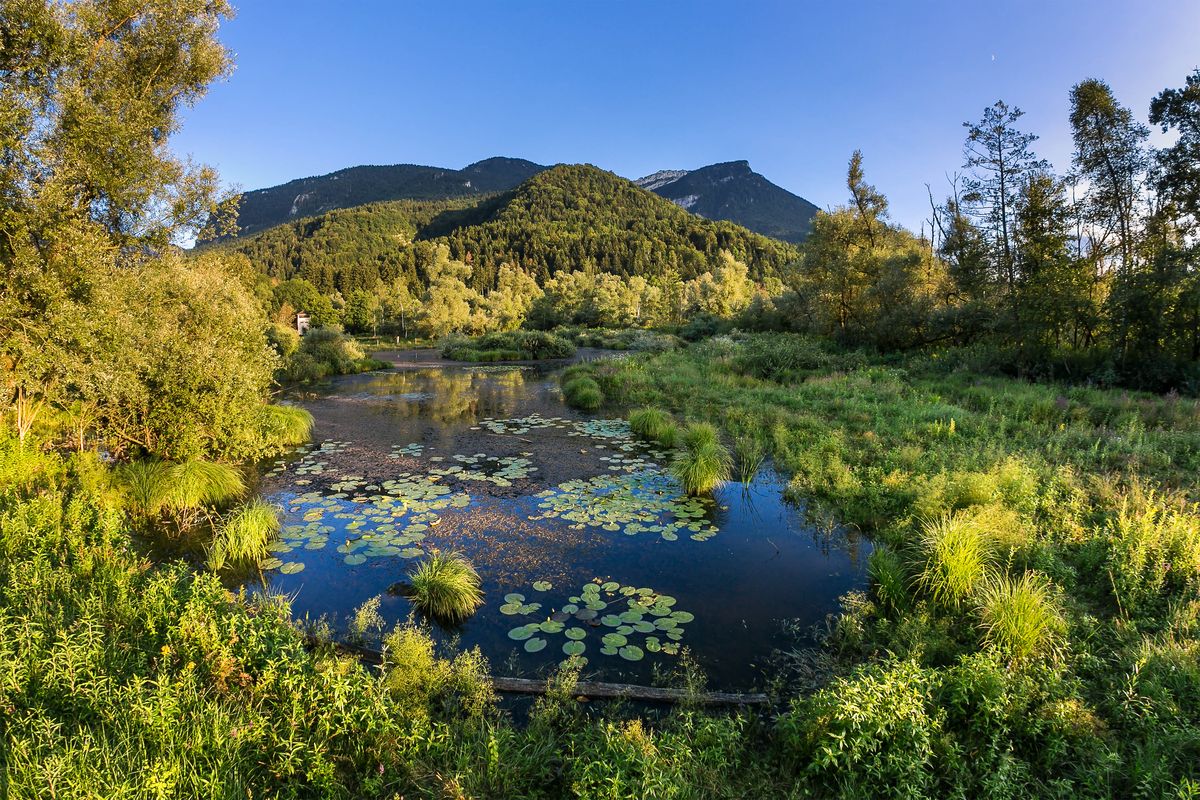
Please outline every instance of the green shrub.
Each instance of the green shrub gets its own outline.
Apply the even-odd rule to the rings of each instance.
[[[762,379],[779,382],[797,379],[808,373],[829,367],[836,360],[825,350],[825,345],[813,337],[797,334],[754,335],[747,337],[736,352],[733,364],[734,368],[741,373]]]
[[[681,436],[683,449],[676,456],[671,465],[671,470],[688,494],[693,496],[707,494],[730,477],[732,466],[732,460],[727,449],[718,441],[715,428],[707,423],[695,423],[685,428]]]
[[[444,622],[456,623],[470,616],[483,602],[480,577],[470,562],[460,553],[434,552],[409,573],[409,596],[415,606],[432,619]]]
[[[1013,664],[1020,664],[1048,654],[1054,647],[1058,635],[1062,628],[1062,621],[1053,603],[1050,584],[1045,577],[1033,572],[1024,572],[1017,580],[1005,575],[997,576],[985,584],[980,593],[980,616],[985,642]]]
[[[595,380],[589,377],[580,376],[566,381],[562,386],[564,397],[568,405],[578,409],[591,412],[596,410],[603,404],[604,396]]]
[[[384,682],[391,696],[407,713],[452,718],[458,713],[471,717],[483,717],[494,707],[496,696],[488,676],[488,665],[478,648],[458,653],[452,661],[436,656],[434,642],[427,629],[411,623],[397,627],[384,638]]]
[[[794,702],[791,710],[780,719],[779,728],[785,747],[798,767],[803,770],[815,785],[814,796],[850,798],[898,798],[918,800],[934,796],[935,748],[942,735],[940,718],[930,715],[927,705],[935,682],[930,672],[911,662],[906,661],[864,668],[851,678],[836,678],[833,683],[810,698]]]
[[[486,362],[506,360],[541,360],[567,358],[575,354],[575,346],[565,338],[542,331],[513,331],[486,334],[480,337],[450,336],[442,342],[441,357],[453,360],[475,362]]]

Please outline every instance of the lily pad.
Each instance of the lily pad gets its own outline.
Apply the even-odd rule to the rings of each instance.
[[[533,636],[536,629],[529,626],[521,626],[508,631],[508,638],[518,641],[526,640]]]
[[[280,567],[280,571],[284,574],[293,574],[298,573],[304,570],[305,566],[304,562],[286,562]]]
[[[626,660],[631,661],[641,661],[644,657],[643,650],[635,645],[627,645],[619,649],[619,655]]]
[[[549,590],[553,588],[551,583],[547,581],[535,581],[532,585],[533,589],[540,592],[544,592]]]
[[[562,645],[562,651],[569,656],[575,656],[580,655],[586,650],[586,646],[582,641],[574,640],[569,640]]]
[[[565,629],[564,634],[568,639],[575,640],[583,640],[586,636],[586,632],[584,629],[576,627]]]
[[[526,652],[534,653],[543,650],[547,645],[547,641],[539,637],[528,639],[525,643],[524,648]]]

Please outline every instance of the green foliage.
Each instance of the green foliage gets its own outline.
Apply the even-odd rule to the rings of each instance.
[[[794,703],[790,712],[778,724],[789,756],[814,780],[838,798],[924,798],[932,795],[935,784],[935,750],[941,735],[940,720],[926,711],[934,681],[929,671],[910,661],[867,667],[852,678],[839,678],[811,698]]]
[[[496,701],[496,696],[488,679],[489,667],[478,648],[458,653],[453,660],[438,658],[429,630],[411,622],[395,628],[384,640],[384,684],[392,696],[406,712],[453,719],[461,715],[471,719],[489,715]]]
[[[1044,576],[1031,572],[1025,572],[1015,579],[1005,575],[996,576],[982,588],[979,598],[981,625],[986,643],[1013,664],[1023,664],[1047,654],[1055,645],[1063,624],[1054,606],[1050,585]]]
[[[301,444],[309,440],[314,422],[312,414],[305,409],[297,406],[269,404],[262,408],[262,426],[266,440],[281,445],[293,446]]]
[[[735,438],[734,455],[734,461],[739,480],[745,486],[749,486],[765,461],[766,457],[766,451],[758,436],[748,435]]]
[[[470,616],[483,602],[480,577],[468,560],[459,553],[435,552],[415,567],[409,574],[409,595],[414,605],[432,619],[445,622],[456,623]]]
[[[145,520],[151,521],[164,514],[168,515],[182,528],[192,527],[209,511],[232,501],[244,493],[245,485],[241,472],[237,468],[224,464],[194,459],[176,464],[154,460],[133,462],[120,466],[118,473],[118,479],[124,491],[129,509]]]
[[[281,527],[275,506],[257,498],[237,508],[223,519],[217,526],[213,540],[209,548],[207,562],[209,568],[215,571],[222,569],[227,563],[246,564],[259,562],[268,556],[268,546]]]
[[[1200,586],[1200,518],[1194,506],[1188,506],[1177,497],[1163,496],[1139,486],[1125,496],[1106,522],[1104,535],[1107,552],[1106,566],[1115,600],[1122,613],[1138,616],[1158,614],[1172,598],[1193,597]]]
[[[693,423],[685,428],[680,436],[682,449],[671,463],[671,470],[689,496],[707,494],[730,477],[732,466],[732,459],[728,451],[720,442],[715,428],[707,423]]]
[[[604,403],[604,396],[598,384],[591,377],[581,376],[568,379],[562,385],[564,397],[568,405],[586,411],[595,411]]]
[[[302,339],[298,350],[288,359],[282,371],[283,379],[297,383],[306,383],[318,381],[330,376],[358,373],[388,367],[387,363],[366,356],[359,344],[352,338],[344,334],[340,328],[311,328]]]
[[[530,360],[558,359],[574,356],[575,346],[561,336],[539,331],[512,331],[487,334],[477,338],[452,337],[443,344],[441,353],[444,358],[462,361]]]
[[[906,566],[902,558],[886,546],[878,545],[869,558],[868,563],[868,570],[876,596],[885,607],[894,610],[905,610],[909,604],[908,586],[909,582]]]

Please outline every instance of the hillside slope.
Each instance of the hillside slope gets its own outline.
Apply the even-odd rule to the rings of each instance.
[[[561,165],[542,171],[512,191],[482,198],[432,202],[404,201],[374,204],[320,215],[218,245],[246,254],[257,267],[276,278],[305,277],[324,291],[351,291],[402,276],[416,286],[435,246],[448,244],[452,256],[472,264],[475,289],[490,289],[502,262],[519,264],[541,281],[562,270],[592,270],[652,278],[674,269],[685,281],[715,267],[722,249],[745,261],[756,278],[777,273],[799,255],[792,245],[756,234],[731,223],[700,218],[618,176],[589,165]]]

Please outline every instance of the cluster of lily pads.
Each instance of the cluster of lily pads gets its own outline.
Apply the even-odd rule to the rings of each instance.
[[[452,476],[459,480],[490,482],[498,486],[512,486],[512,481],[526,478],[537,469],[528,458],[533,453],[524,453],[519,456],[504,457],[488,456],[482,453],[471,455],[456,454],[451,458],[460,463],[441,468],[429,470],[431,475]]]
[[[543,429],[555,427],[564,429],[571,421],[558,417],[544,417],[536,412],[524,417],[505,419],[497,419],[489,417],[481,419],[478,425],[471,426],[470,430],[479,430],[483,429],[496,434],[524,434],[536,429]]]
[[[412,443],[404,445],[392,445],[391,450],[387,457],[390,459],[399,459],[403,457],[417,457],[421,456],[424,450],[424,445],[420,443]]]
[[[648,588],[622,585],[615,581],[595,581],[583,585],[578,595],[568,597],[568,602],[541,621],[531,622],[511,629],[507,636],[515,641],[522,641],[526,652],[535,653],[545,649],[549,644],[545,636],[564,635],[561,651],[568,656],[582,657],[587,650],[586,640],[592,632],[600,636],[600,654],[619,657],[629,661],[640,661],[649,653],[677,654],[684,634],[683,626],[695,619],[690,612],[675,610],[676,599]],[[540,602],[528,602],[522,593],[509,593],[499,610],[509,616],[532,616],[543,608]],[[533,584],[534,591],[545,592],[553,588],[549,582],[539,581]]]
[[[529,520],[561,519],[571,523],[570,528],[578,530],[589,527],[632,535],[647,533],[659,534],[664,541],[676,541],[682,533],[697,541],[705,541],[718,533],[717,527],[707,522],[704,517],[714,501],[708,498],[687,496],[673,477],[658,469],[641,469],[633,472],[567,481],[554,488],[538,493],[540,514],[530,515]]]
[[[349,447],[350,443],[345,441],[327,440],[318,445],[308,444],[298,447],[295,454],[300,456],[298,461],[291,462],[286,459],[275,460],[272,469],[266,474],[273,475],[279,474],[287,470],[290,466],[294,466],[296,474],[305,476],[316,475],[323,473],[327,463],[320,458],[323,456],[340,452]],[[312,481],[304,479],[296,482],[304,485]]]
[[[280,556],[300,550],[321,550],[327,545],[329,537],[337,528],[328,522],[332,519],[345,521],[344,527],[347,537],[337,548],[347,565],[363,564],[368,558],[391,556],[410,558],[422,555],[424,551],[419,545],[424,539],[427,531],[442,520],[437,512],[450,508],[465,508],[470,502],[470,496],[438,483],[438,477],[401,473],[393,478],[374,485],[359,476],[343,476],[329,487],[335,491],[329,494],[311,491],[297,495],[287,505],[288,513],[302,515],[300,522],[285,525],[270,549],[274,555],[261,564],[264,569],[278,568],[286,574],[302,571],[303,562],[283,561]]]

